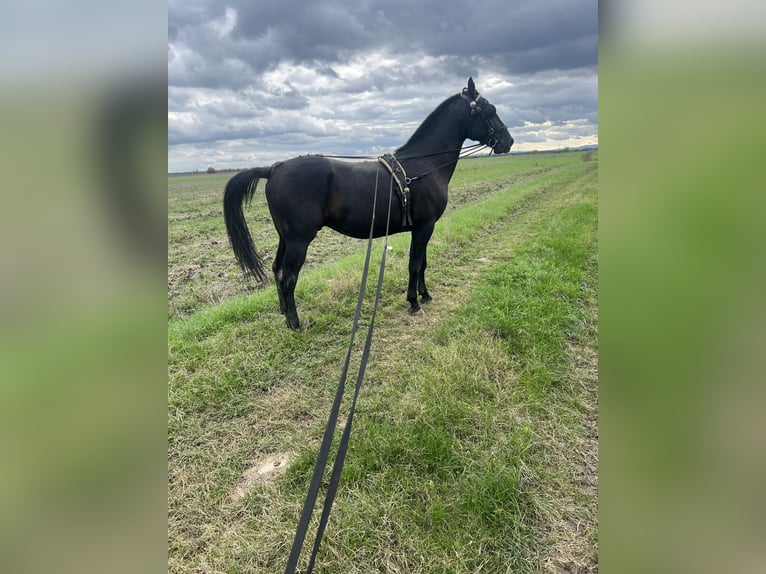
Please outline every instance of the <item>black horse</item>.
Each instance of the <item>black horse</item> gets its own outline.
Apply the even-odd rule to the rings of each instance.
[[[376,208],[373,235],[378,238],[386,233],[388,201],[373,202],[377,184],[387,192],[378,196],[387,198],[391,177],[395,178],[398,199],[392,201],[389,234],[412,231],[407,297],[412,315],[420,311],[417,294],[423,303],[430,301],[424,276],[427,265],[426,250],[436,222],[445,210],[448,199],[448,185],[460,155],[461,145],[468,138],[492,148],[497,153],[509,152],[513,139],[492,105],[478,93],[472,78],[462,92],[447,99],[428,116],[404,146],[377,161],[350,162],[319,156],[301,156],[266,167],[251,168],[229,179],[224,192],[224,216],[228,234],[236,257],[245,274],[262,281],[266,279],[262,262],[255,250],[243,213],[243,202],[252,199],[259,179],[269,179],[265,191],[272,218],[280,239],[273,267],[281,309],[290,328],[299,329],[300,325],[294,298],[294,292],[299,272],[305,260],[308,245],[324,225],[348,236],[364,238],[369,236],[373,204]]]

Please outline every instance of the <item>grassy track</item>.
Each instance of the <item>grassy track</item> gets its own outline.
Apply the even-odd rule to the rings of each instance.
[[[596,344],[596,196],[597,162],[583,162],[579,153],[474,160],[461,163],[451,186],[451,207],[439,223],[430,245],[428,281],[434,300],[420,317],[408,317],[405,298],[408,236],[393,236],[371,359],[357,412],[346,467],[319,560],[321,573],[376,572],[589,572],[597,569],[596,480],[597,437]],[[322,261],[314,260],[299,281],[297,300],[305,332],[287,331],[270,285],[247,296],[219,287],[228,300],[206,304],[193,281],[173,284],[172,272],[184,253],[201,253],[187,246],[192,224],[172,224],[190,219],[193,193],[172,186],[196,186],[196,182],[171,184],[170,204],[184,209],[171,215],[170,290],[180,289],[194,306],[195,313],[172,311],[169,327],[169,572],[277,572],[283,569],[346,347],[365,247],[359,242],[321,244]],[[267,223],[256,223],[256,245],[266,247]],[[205,199],[212,191],[199,189],[198,212],[206,213]],[[254,204],[249,221],[262,219],[266,206]],[[211,221],[196,237],[223,227]],[[230,256],[225,240],[220,238],[221,261]],[[198,181],[216,182],[220,202],[220,180],[203,175]]]

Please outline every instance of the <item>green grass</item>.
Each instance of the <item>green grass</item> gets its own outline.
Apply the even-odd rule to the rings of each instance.
[[[357,410],[347,462],[319,560],[320,572],[529,572],[597,569],[596,482],[596,162],[583,162],[578,153],[471,160],[460,164],[450,191],[458,200],[439,222],[430,246],[428,281],[434,300],[421,316],[409,317],[405,298],[408,236],[393,236],[370,362]],[[283,569],[322,434],[350,330],[364,247],[359,241],[353,248],[327,249],[328,257],[302,274],[296,298],[306,331],[297,334],[285,328],[272,286],[199,308],[194,314],[174,314],[169,326],[169,571],[273,572]],[[290,461],[284,474],[249,488],[244,498],[232,497],[248,468],[267,455],[283,453]]]

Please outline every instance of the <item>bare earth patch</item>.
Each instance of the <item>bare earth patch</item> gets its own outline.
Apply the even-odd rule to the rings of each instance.
[[[268,483],[274,480],[283,474],[287,469],[291,460],[295,458],[295,453],[276,453],[254,461],[244,472],[241,480],[236,487],[232,495],[232,500],[239,500],[245,497],[256,486]]]

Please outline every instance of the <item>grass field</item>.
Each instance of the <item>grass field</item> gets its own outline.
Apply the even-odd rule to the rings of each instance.
[[[427,281],[434,299],[420,316],[409,317],[406,299],[408,234],[392,237],[371,357],[356,413],[347,462],[317,565],[319,573],[414,573],[597,572],[597,152],[586,162],[581,152],[472,159],[460,163],[450,186],[450,204],[430,242]],[[304,332],[289,331],[279,311],[274,286],[248,286],[235,266],[220,213],[223,186],[230,174],[169,178],[169,247],[168,528],[170,572],[279,572],[284,568],[348,341],[366,244],[324,230],[312,245],[295,294]],[[277,241],[261,189],[246,213],[257,247],[270,263]]]

